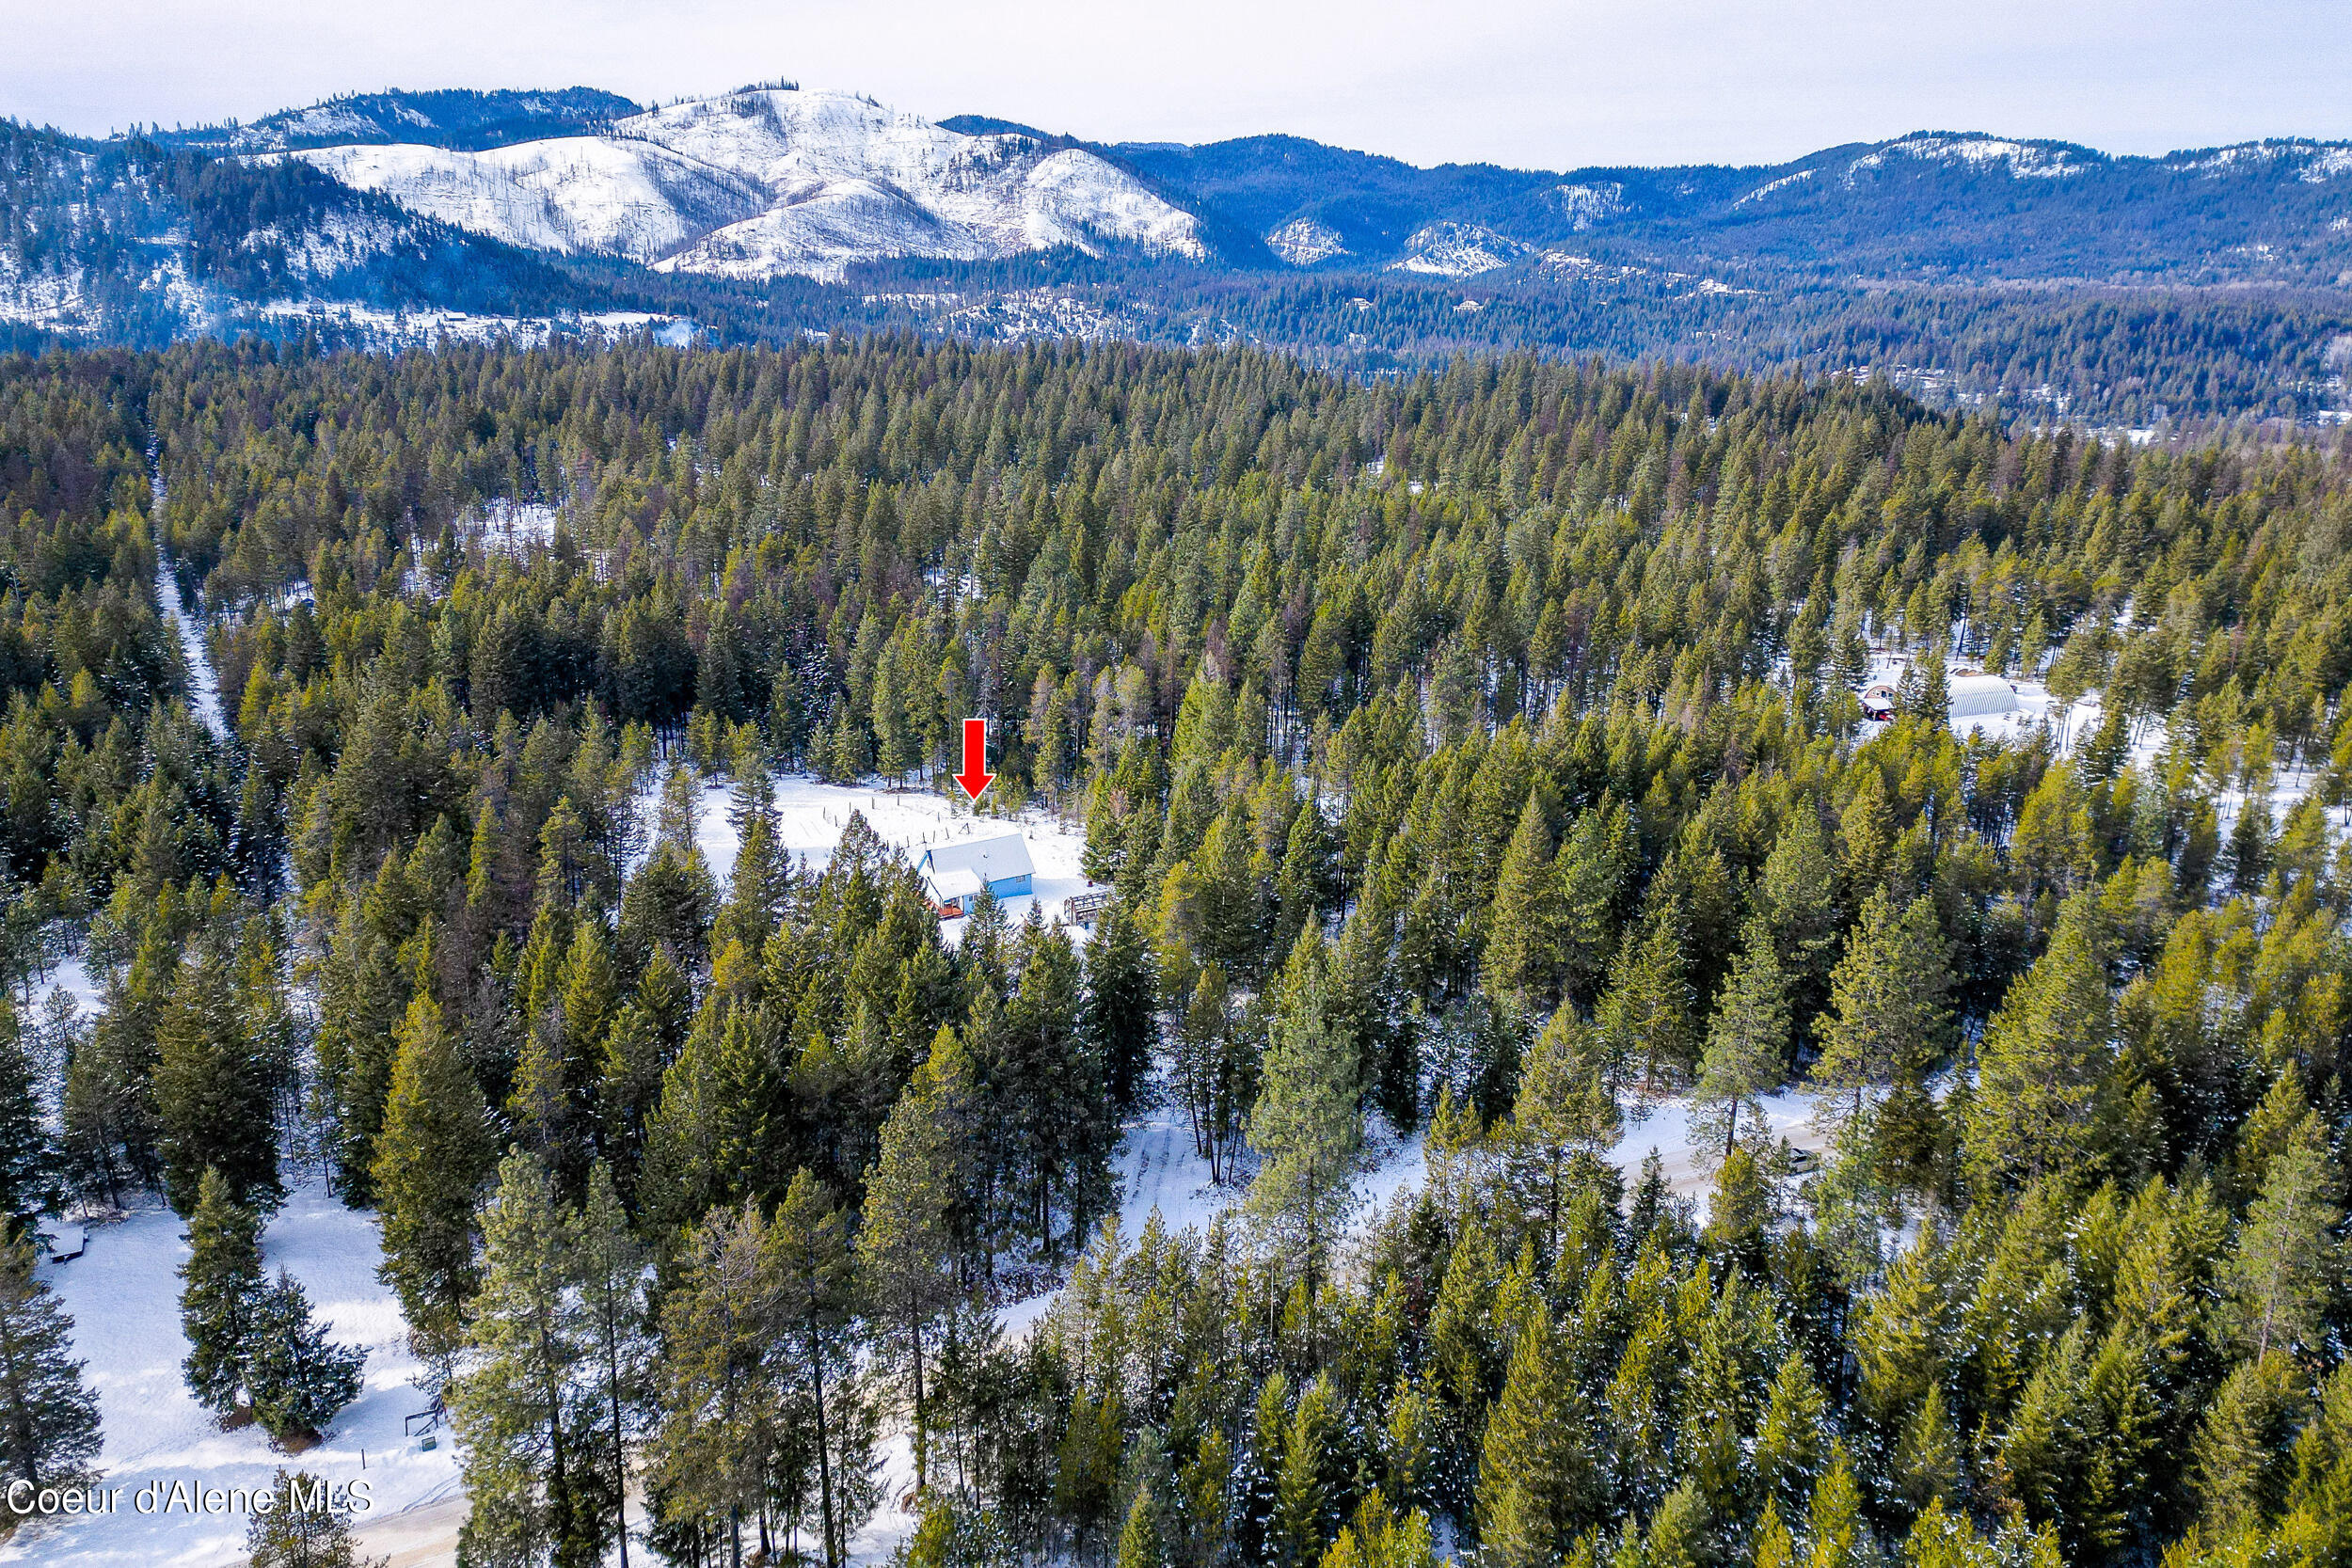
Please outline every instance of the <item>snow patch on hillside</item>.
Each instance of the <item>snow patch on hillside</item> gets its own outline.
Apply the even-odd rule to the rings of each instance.
[[[1768,182],[1736,199],[1732,204],[1736,208],[1761,200],[1778,192],[1812,179],[1817,171],[1811,168],[1805,168]]]
[[[1629,209],[1624,198],[1624,185],[1617,182],[1604,182],[1597,183],[1568,183],[1556,186],[1553,196],[1564,215],[1570,219],[1573,231],[1581,232],[1597,225],[1626,214]]]
[[[648,330],[663,344],[678,348],[689,345],[699,329],[690,318],[647,312],[619,311],[536,317],[482,314],[437,309],[408,310],[387,309],[353,301],[305,297],[269,302],[251,313],[265,320],[306,323],[315,329],[358,339],[378,349],[428,348],[447,343],[489,344],[506,342],[524,348],[540,346],[556,338],[612,342]]]
[[[765,194],[755,182],[676,154],[652,143],[571,135],[473,152],[410,144],[342,146],[290,153],[357,188],[389,195],[410,210],[519,245],[565,253],[588,251],[648,261],[717,226],[747,216],[762,205]]]
[[[501,499],[487,502],[469,522],[466,529],[479,538],[486,552],[521,560],[552,546],[559,523],[555,507],[542,502],[523,502]]]
[[[1460,278],[1506,266],[1535,248],[1484,225],[1441,221],[1423,226],[1407,237],[1405,258],[1391,264],[1389,270]]]
[[[215,736],[225,736],[226,729],[216,674],[203,639],[201,626],[183,606],[175,575],[159,558],[155,582],[165,617],[173,625],[189,672],[191,704],[198,717]]]
[[[324,278],[357,267],[389,251],[412,237],[414,227],[377,215],[335,214],[290,234],[276,226],[253,230],[240,243],[240,249],[256,253],[279,245],[284,246],[290,270],[299,278]]]
[[[1283,224],[1264,235],[1267,245],[1283,261],[1294,266],[1306,267],[1349,253],[1340,231],[1328,224],[1311,217],[1297,217]]]
[[[25,271],[14,254],[0,250],[0,321],[72,334],[92,330],[81,271]]]
[[[2068,148],[1987,136],[1926,135],[1900,139],[1853,161],[1848,170],[1849,182],[1856,172],[1884,167],[1893,157],[1966,166],[1984,172],[2003,172],[2019,179],[2064,178],[2081,174],[2089,167]]]

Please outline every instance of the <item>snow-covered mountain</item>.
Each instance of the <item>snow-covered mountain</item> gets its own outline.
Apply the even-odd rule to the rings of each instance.
[[[527,248],[618,256],[662,270],[755,278],[789,274],[832,280],[855,261],[899,258],[976,261],[1070,245],[1094,255],[1115,245],[1199,260],[1206,255],[1198,220],[1101,155],[1016,133],[964,135],[848,93],[764,88],[683,102],[616,120],[603,134],[532,140],[478,151],[404,143],[339,145],[287,152],[351,186],[383,194],[409,210]]]

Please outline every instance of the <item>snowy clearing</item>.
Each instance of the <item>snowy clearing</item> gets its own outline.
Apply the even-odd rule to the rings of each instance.
[[[224,1433],[187,1390],[180,1367],[188,1348],[179,1323],[177,1269],[189,1254],[179,1218],[161,1206],[140,1210],[118,1224],[88,1226],[83,1257],[40,1266],[74,1323],[73,1345],[101,1405],[105,1442],[99,1461],[107,1488],[123,1488],[120,1513],[26,1527],[0,1549],[0,1562],[35,1562],[60,1568],[204,1568],[241,1561],[246,1526],[243,1514],[135,1512],[136,1490],[151,1481],[186,1481],[192,1488],[265,1486],[280,1464],[342,1481],[367,1481],[374,1506],[355,1521],[370,1537],[400,1528],[404,1513],[455,1495],[461,1482],[448,1432],[429,1452],[404,1433],[404,1419],[427,1402],[411,1382],[419,1371],[396,1302],[374,1275],[381,1256],[375,1217],[345,1207],[313,1184],[294,1193],[264,1233],[266,1266],[291,1270],[337,1342],[366,1347],[363,1393],[337,1418],[322,1445],[294,1460],[273,1452],[258,1427]]]
[[[1669,1188],[1678,1196],[1701,1198],[1712,1188],[1714,1171],[1719,1162],[1713,1149],[1700,1150],[1689,1126],[1692,1107],[1687,1098],[1674,1097],[1649,1102],[1645,1108],[1639,1102],[1626,1106],[1626,1127],[1608,1158],[1631,1179],[1637,1179],[1646,1156],[1658,1152]],[[1816,1096],[1810,1091],[1791,1086],[1759,1098],[1769,1135],[1800,1149],[1820,1152],[1827,1148],[1828,1140],[1813,1124]],[[1743,1140],[1756,1131],[1742,1118],[1741,1134]]]
[[[878,836],[913,862],[932,845],[1021,833],[1035,865],[1034,893],[1001,901],[1009,922],[1017,927],[1038,904],[1049,925],[1059,920],[1064,898],[1097,886],[1082,871],[1083,832],[1035,807],[1012,817],[977,813],[961,800],[920,790],[828,784],[804,775],[787,775],[772,789],[782,843],[806,870],[820,871],[834,849],[852,812],[861,813]],[[728,815],[729,784],[723,779],[706,783],[698,805],[696,843],[710,871],[723,884],[731,876],[740,839]],[[648,822],[659,808],[660,788],[657,780],[638,802]],[[965,920],[942,921],[942,932],[951,946],[961,938]],[[1085,927],[1069,927],[1073,941],[1084,942]]]

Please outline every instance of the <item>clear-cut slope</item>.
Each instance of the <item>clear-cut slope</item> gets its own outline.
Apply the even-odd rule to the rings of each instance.
[[[535,249],[612,254],[649,262],[719,225],[727,224],[763,206],[767,196],[755,183],[643,142],[628,146],[599,137],[574,136],[529,142],[484,151],[465,151],[411,144],[342,146],[293,153],[355,188],[383,193],[410,209],[465,229]]]
[[[619,120],[604,135],[526,142],[480,152],[404,145],[331,147],[292,153],[346,182],[455,225],[533,248],[613,254],[673,270],[752,277],[794,274],[831,278],[858,260],[906,257],[973,260],[1071,245],[1093,253],[1111,244],[1195,258],[1205,255],[1197,221],[1103,158],[1077,149],[1052,150],[1024,134],[965,135],[849,94],[764,88],[677,103]]]

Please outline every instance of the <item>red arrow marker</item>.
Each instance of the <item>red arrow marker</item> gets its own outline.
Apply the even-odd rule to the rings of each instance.
[[[985,769],[987,721],[972,717],[963,721],[963,769],[953,777],[975,803],[996,776]]]

